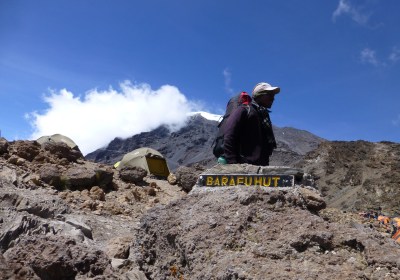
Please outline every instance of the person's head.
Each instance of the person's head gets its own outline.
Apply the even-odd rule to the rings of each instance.
[[[265,82],[261,82],[256,85],[253,90],[252,95],[253,99],[260,105],[267,108],[271,108],[272,105],[276,94],[280,92],[280,88],[278,87],[274,87],[269,84]]]

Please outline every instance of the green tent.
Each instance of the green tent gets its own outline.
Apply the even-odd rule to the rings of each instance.
[[[169,175],[169,171],[167,163],[165,159],[161,153],[151,148],[144,147],[135,150],[124,155],[120,162],[113,165],[119,170],[126,166],[135,167],[140,167],[146,170],[150,173],[157,176],[167,177]]]
[[[59,134],[53,134],[55,135],[47,136],[43,136],[39,138],[36,140],[39,144],[43,144],[47,142],[53,142],[58,143],[62,142],[66,144],[72,149],[78,150],[79,152],[79,149],[77,145],[73,140],[66,136]]]

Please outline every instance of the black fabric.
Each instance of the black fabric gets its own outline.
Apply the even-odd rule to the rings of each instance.
[[[273,149],[276,148],[276,143],[268,110],[254,102],[251,103],[249,112],[243,105],[234,110],[226,123],[224,131],[224,155],[228,163],[246,163],[265,166],[269,164],[269,157],[272,153]]]
[[[241,93],[237,95],[232,97],[228,102],[226,107],[226,111],[222,119],[218,125],[218,132],[216,138],[212,144],[213,148],[213,152],[214,156],[218,158],[224,154],[224,138],[225,128],[227,121],[231,114],[237,107],[244,106],[249,110],[249,105],[252,100],[250,96],[247,92],[241,92]]]

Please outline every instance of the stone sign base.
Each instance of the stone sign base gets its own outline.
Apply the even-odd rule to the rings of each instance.
[[[199,178],[196,184],[196,187],[215,187],[246,186],[273,187],[277,188],[282,187],[292,187],[296,185],[310,186],[314,187],[314,181],[310,174],[306,174],[300,169],[283,166],[257,166],[246,164],[232,164],[222,165],[218,164],[200,174]]]

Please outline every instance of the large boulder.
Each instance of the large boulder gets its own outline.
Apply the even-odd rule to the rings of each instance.
[[[62,178],[62,170],[58,167],[52,164],[45,164],[40,167],[38,171],[39,175],[39,178],[44,182],[58,189],[62,189],[63,185]]]
[[[77,190],[90,189],[94,186],[99,186],[103,188],[108,188],[111,183],[113,179],[114,173],[110,168],[99,168],[95,166],[74,165],[67,169],[62,175],[63,186],[68,189],[73,190]]]
[[[400,262],[398,258],[400,247],[393,242],[383,242],[383,237],[367,228],[357,229],[349,225],[344,225],[326,221],[315,211],[309,211],[310,206],[314,210],[314,205],[306,200],[317,201],[307,192],[301,191],[302,187],[282,189],[276,188],[248,187],[237,187],[205,189],[190,193],[187,197],[163,207],[155,207],[145,214],[137,231],[134,246],[134,259],[149,279],[333,279],[397,279],[400,275]]]
[[[1,155],[7,152],[8,150],[8,145],[9,145],[7,140],[4,138],[0,137],[0,155]]]
[[[77,150],[70,148],[67,144],[60,142],[46,142],[41,145],[43,149],[49,152],[59,158],[64,158],[68,160],[70,162],[75,162],[79,159],[83,159],[84,158],[82,154],[79,150]]]
[[[36,275],[41,279],[74,279],[78,276],[85,276],[88,278],[98,275],[106,275],[112,272],[110,261],[104,252],[86,246],[72,239],[61,236],[44,236],[36,237],[28,236],[22,238],[17,244],[4,253],[5,259],[12,264],[20,264],[32,268]]]
[[[195,166],[188,167],[184,166],[179,167],[174,174],[176,183],[186,192],[190,192],[195,185],[198,179],[200,174],[204,171],[203,167],[199,165],[195,165]]]
[[[136,184],[143,183],[143,179],[147,176],[147,171],[144,169],[140,167],[136,167],[126,166],[119,170],[119,173],[120,177],[123,181]]]

